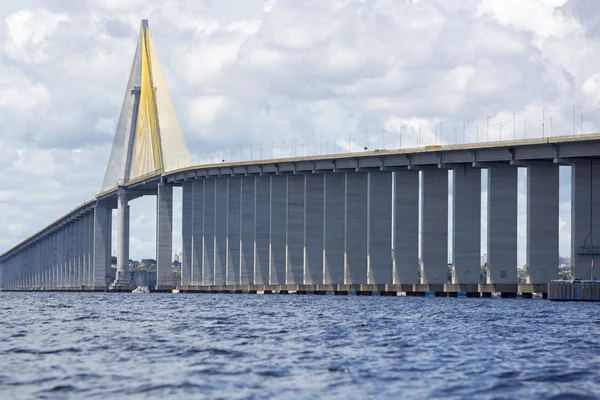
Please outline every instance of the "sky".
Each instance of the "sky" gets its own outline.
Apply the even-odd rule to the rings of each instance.
[[[308,154],[380,147],[412,147],[419,144],[467,142],[600,132],[600,2],[585,0],[229,0],[176,1],[172,0],[22,0],[0,4],[0,182],[0,251],[4,251],[99,192],[107,162],[142,18],[149,19],[151,34],[187,144],[196,162],[278,155]],[[155,197],[131,201],[131,258],[153,258],[155,254]],[[569,170],[561,168],[560,253],[568,257],[570,228]],[[525,261],[525,171],[519,173],[519,262]],[[175,191],[174,251],[180,251],[181,196]],[[483,234],[482,253],[486,245]]]

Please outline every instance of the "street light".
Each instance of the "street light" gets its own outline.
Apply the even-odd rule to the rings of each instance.
[[[513,141],[516,140],[516,116],[518,115],[520,115],[515,112],[513,112]]]
[[[466,125],[469,120],[465,119],[463,119],[463,144],[467,143],[466,142],[465,136],[466,134]]]
[[[547,112],[551,112],[551,110],[549,110],[543,109],[543,113],[542,128],[542,136],[544,139],[545,135],[545,122],[547,118],[545,117],[545,113]],[[549,118],[551,122],[551,130],[552,128],[552,120],[553,119]]]

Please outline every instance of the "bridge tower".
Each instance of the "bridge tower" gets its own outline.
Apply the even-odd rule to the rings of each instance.
[[[130,287],[128,276],[129,246],[129,208],[128,201],[137,196],[126,189],[127,184],[140,178],[191,166],[191,159],[161,71],[160,65],[152,44],[147,20],[142,20],[139,37],[130,74],[102,187],[102,192],[118,187],[118,207],[117,276],[111,288],[124,290]],[[170,270],[171,252],[171,245],[163,246],[158,241],[163,239],[157,230],[157,261],[160,257]],[[164,192],[162,196],[158,193],[158,202],[170,201],[172,209],[172,188],[165,188],[164,183],[159,183],[159,192]],[[163,203],[157,206],[160,215],[161,210],[169,211]]]

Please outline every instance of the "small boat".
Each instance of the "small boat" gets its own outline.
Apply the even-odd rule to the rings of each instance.
[[[148,287],[146,286],[139,286],[131,292],[134,293],[148,293],[150,292]]]
[[[180,290],[178,289],[172,289],[172,293],[180,293]]]

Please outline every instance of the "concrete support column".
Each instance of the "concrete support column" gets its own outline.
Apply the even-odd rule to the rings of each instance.
[[[74,264],[75,268],[74,275],[74,287],[80,288],[82,284],[82,236],[83,232],[82,227],[82,219],[80,218],[75,221],[73,228],[74,232]]]
[[[80,248],[81,254],[80,253],[81,263],[81,272],[82,270],[81,279],[81,286],[87,286],[87,276],[88,278],[87,268],[88,266],[86,258],[86,253],[88,241],[89,229],[89,223],[88,225],[89,215],[85,213],[81,222],[81,226],[82,232],[80,240],[81,240]]]
[[[345,200],[345,174],[332,173],[328,173],[324,175],[325,196],[324,213],[324,227],[323,274],[324,284],[329,285],[344,284],[345,244],[345,209],[346,205]]]
[[[40,261],[38,277],[38,283],[40,288],[44,288],[45,286],[46,258],[45,250],[47,238],[45,237],[40,241],[39,250],[39,257]]]
[[[117,270],[115,283],[120,286],[122,281],[123,286],[129,286],[129,275],[128,271],[129,257],[130,222],[130,207],[128,204],[128,200],[127,195],[124,189],[119,189],[118,196],[118,229],[117,252]]]
[[[221,285],[225,284],[226,278],[227,252],[227,224],[228,202],[228,178],[216,178],[215,207],[215,256],[214,285]]]
[[[93,265],[93,254],[94,232],[94,212],[87,214],[88,227],[87,228],[87,245],[86,249],[87,269],[87,275],[86,286],[93,287],[93,282],[94,278],[93,273],[94,270]]]
[[[201,285],[202,281],[203,248],[204,211],[204,180],[198,179],[193,181],[193,185],[192,226],[191,261],[191,285]]]
[[[74,236],[73,222],[65,227],[66,229],[66,286],[70,288],[74,285]]]
[[[456,285],[477,285],[480,280],[481,242],[481,170],[467,165],[463,165],[454,169],[453,180],[453,224],[452,247],[453,268],[452,283]],[[464,291],[478,291],[474,289]]]
[[[257,285],[264,285],[269,284],[269,251],[270,229],[270,177],[266,176],[257,176],[255,179],[255,225],[254,236],[255,240],[254,263],[254,283]]]
[[[69,260],[68,258],[69,254],[69,238],[68,225],[64,225],[61,230],[62,235],[61,240],[61,287],[65,288],[69,286],[69,276],[68,272]]]
[[[551,280],[558,278],[559,236],[558,218],[559,208],[559,166],[554,164],[534,165],[528,166],[527,183],[527,266],[529,273],[527,277],[527,284],[541,284],[545,285]]]
[[[42,240],[40,244],[40,257],[41,261],[40,268],[40,288],[46,288],[47,256],[46,252],[48,239],[48,236],[45,236]]]
[[[227,179],[227,233],[227,257],[226,278],[225,283],[228,285],[240,285],[240,239],[241,217],[241,178],[237,177],[232,177]]]
[[[40,283],[41,260],[40,251],[40,242],[36,242],[32,247],[33,258],[32,273],[33,271],[32,278],[32,288],[38,288],[41,286]]]
[[[97,204],[94,208],[93,219],[93,286],[95,290],[106,289],[108,273],[111,267],[111,250],[112,210],[104,206]]]
[[[184,181],[182,185],[182,257],[180,261],[181,265],[181,286],[187,286],[191,284],[192,247],[193,225],[194,221],[193,216],[194,186],[194,181]]]
[[[304,283],[304,256],[305,228],[304,224],[305,214],[305,175],[291,175],[287,177],[286,226],[286,267],[285,284],[290,285],[300,285]]]
[[[79,272],[78,244],[79,240],[78,236],[79,232],[79,220],[75,220],[71,225],[71,257],[72,261],[71,263],[72,267],[71,286],[74,288],[78,286]]]
[[[598,206],[600,202],[600,160],[590,159],[576,162],[572,166],[571,221],[571,238],[572,258],[574,262],[575,277],[581,279],[587,279],[600,276],[597,271],[600,266],[600,210]],[[591,268],[593,259],[596,268]]]
[[[423,170],[421,208],[422,260],[421,283],[429,286],[428,291],[444,291],[442,285],[448,283],[448,171],[444,169],[435,168]]]
[[[368,174],[359,172],[345,173],[346,180],[345,189],[345,247],[344,284],[367,284],[367,242],[366,238],[368,233]]]
[[[50,248],[51,256],[51,264],[50,287],[54,288],[58,287],[58,238],[59,236],[57,231],[52,233],[51,240],[51,250]]]
[[[56,288],[62,287],[63,283],[63,263],[64,253],[63,251],[64,227],[59,227],[55,234],[56,234],[56,255],[55,276]]]
[[[215,268],[214,264],[215,256],[215,190],[216,186],[215,179],[211,178],[207,178],[204,182],[204,198],[203,231],[203,261],[202,284],[205,285],[214,285],[214,272]]]
[[[173,187],[162,181],[158,184],[157,197],[157,237],[156,241],[157,253],[157,279],[156,290],[169,290],[173,288],[172,269],[172,259],[173,255],[172,248],[173,214]]]
[[[316,175],[306,175],[304,185],[304,284],[309,285],[323,285],[323,275],[325,221],[324,204],[325,194],[324,189],[325,175],[318,174]]]
[[[367,244],[368,266],[368,284],[393,284],[392,257],[392,172],[369,172],[368,205],[368,229]]]
[[[517,168],[506,165],[501,165],[488,168],[488,263],[489,269],[488,284],[508,284],[515,285],[517,281],[517,206],[518,184],[518,173]],[[504,289],[494,291],[505,291]]]
[[[271,176],[270,197],[270,230],[269,285],[281,285],[285,284],[286,266],[286,221],[287,187],[287,176],[282,175]]]
[[[395,193],[394,204],[394,279],[393,283],[396,285],[409,285],[406,291],[412,291],[412,285],[419,283],[418,278],[418,271],[419,267],[418,263],[419,227],[419,175],[418,171],[403,170],[394,172],[394,189]]]
[[[241,177],[241,222],[240,233],[241,237],[240,252],[240,281],[241,285],[254,284],[254,236],[255,214],[255,177]]]

